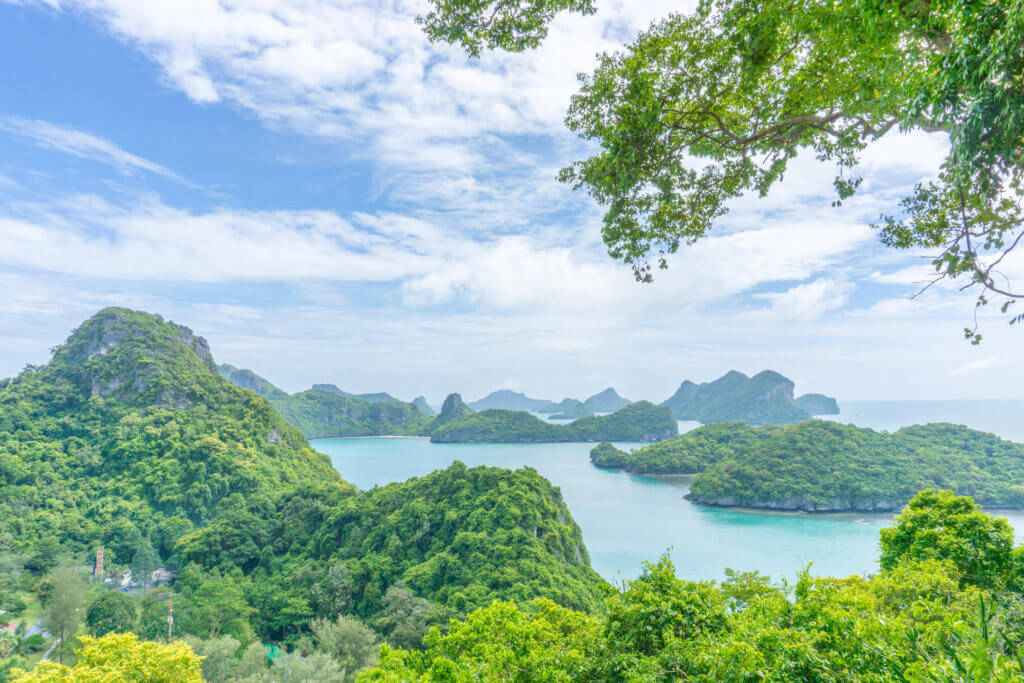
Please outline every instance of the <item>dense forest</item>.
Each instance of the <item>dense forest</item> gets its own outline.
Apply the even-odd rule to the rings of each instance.
[[[432,441],[446,443],[490,442],[525,443],[587,441],[660,441],[678,434],[678,425],[668,409],[640,400],[609,415],[585,417],[564,425],[549,423],[527,412],[491,409],[471,414],[430,430]]]
[[[922,488],[939,487],[970,496],[988,507],[1024,508],[1024,446],[957,425],[937,424],[909,427],[891,434],[827,421],[810,421],[794,425],[754,428],[738,422],[704,426],[670,440],[625,453],[605,443],[591,451],[593,465],[646,474],[694,473],[689,499],[704,504],[816,511],[867,510],[898,510]]]
[[[269,397],[268,401],[283,417],[298,428],[308,438],[390,435],[421,435],[432,419],[413,404],[392,400],[372,401],[322,389],[312,389],[306,391],[281,397]]]
[[[434,413],[422,396],[411,403],[405,403],[385,393],[355,395],[345,392],[330,384],[316,384],[309,390],[290,395],[250,370],[237,368],[228,364],[220,364],[217,369],[225,379],[238,386],[252,391],[264,397],[278,413],[310,439],[318,438],[388,435],[422,435]]]
[[[1000,681],[1019,680],[1024,670],[1024,603],[1021,598],[1024,551],[1012,548],[1013,534],[1007,522],[983,514],[973,500],[927,490],[914,499],[892,528],[881,532],[882,572],[870,577],[822,578],[803,571],[793,583],[774,583],[756,572],[726,571],[722,582],[692,582],[679,579],[668,557],[646,565],[640,577],[609,593],[599,613],[587,614],[541,600],[524,603],[497,602],[453,623],[447,633],[433,629],[420,649],[382,648],[380,664],[364,674],[360,681],[423,682],[494,680],[522,682],[537,681]]]
[[[176,570],[180,632],[202,637],[225,633],[246,644],[254,639],[287,640],[307,631],[313,618],[342,614],[363,620],[382,619],[390,599],[419,600],[439,614],[458,614],[494,600],[544,596],[577,609],[593,609],[604,583],[592,570],[579,531],[555,488],[532,470],[510,471],[457,465],[422,478],[363,493],[349,484],[262,398],[221,378],[204,339],[157,316],[124,309],[106,309],[82,324],[44,367],[32,367],[0,385],[0,547],[27,576],[49,572],[66,559],[89,557],[98,545],[105,548],[108,567],[163,566]],[[167,610],[159,604],[141,607],[141,635],[152,637],[167,626],[145,611]],[[12,585],[0,599],[16,605],[25,588]]]

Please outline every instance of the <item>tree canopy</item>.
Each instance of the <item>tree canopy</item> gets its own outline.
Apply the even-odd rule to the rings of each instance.
[[[595,73],[581,76],[581,89],[569,105],[567,127],[601,147],[597,153],[562,170],[560,179],[592,195],[605,209],[603,236],[612,256],[632,265],[638,280],[652,279],[651,259],[667,268],[667,256],[705,236],[728,209],[729,201],[749,192],[766,196],[801,150],[836,165],[836,204],[854,195],[862,181],[855,168],[866,145],[892,130],[942,132],[949,136],[950,149],[935,181],[921,184],[890,213],[879,217],[880,240],[891,247],[932,249],[936,278],[964,279],[964,289],[979,288],[979,305],[1001,296],[1004,313],[1024,292],[1013,289],[999,270],[1004,256],[1022,239],[1024,220],[1024,0],[903,2],[899,0],[703,0],[692,14],[672,14],[654,24],[618,53],[600,55]],[[557,11],[591,14],[597,7],[587,0],[430,0],[430,12],[420,19],[429,38],[459,44],[476,56],[483,47],[519,51],[538,46]]]
[[[44,661],[31,672],[15,671],[13,678],[14,683],[54,683],[66,681],[134,681],[140,683],[202,683],[200,660],[185,643],[160,644],[151,642],[140,642],[134,634],[112,633],[99,638],[82,636],[83,647],[77,652],[79,658],[73,667],[66,667],[52,662]]]
[[[627,453],[605,442],[591,451],[591,462],[598,467],[621,469],[637,474],[695,474],[688,498],[699,503],[813,511],[862,510],[897,510],[922,489],[940,487],[973,497],[986,506],[1024,508],[1024,445],[1002,440],[996,436],[957,425],[939,423],[907,427],[891,434],[829,421],[815,420],[792,425],[756,428],[740,423],[722,423],[703,426],[680,436]]]

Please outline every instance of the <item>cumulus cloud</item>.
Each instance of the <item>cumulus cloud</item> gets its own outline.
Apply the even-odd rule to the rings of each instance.
[[[490,311],[560,311],[615,319],[614,311],[672,311],[718,301],[767,283],[805,279],[817,275],[869,238],[869,231],[858,225],[770,222],[761,229],[714,236],[679,254],[670,270],[659,274],[653,286],[636,285],[628,268],[609,259],[600,247],[585,240],[567,241],[555,231],[549,240],[527,235],[468,236],[444,223],[395,213],[339,215],[329,211],[250,211],[224,208],[201,212],[171,207],[154,197],[140,197],[123,206],[92,195],[80,195],[0,212],[0,265],[109,280],[188,282],[375,282],[395,284],[408,308],[427,308],[451,304],[468,305]]]
[[[768,315],[782,319],[806,321],[815,319],[827,312],[841,308],[846,304],[849,292],[853,289],[852,283],[837,281],[832,278],[820,278],[810,282],[799,285],[782,292],[756,294],[754,298],[770,301],[770,308],[755,312],[758,317]]]
[[[51,0],[65,10],[88,13],[115,35],[159,65],[166,83],[199,103],[225,102],[254,114],[268,124],[344,144],[349,155],[370,158],[379,169],[378,181],[400,202],[476,215],[463,228],[493,229],[511,221],[523,227],[523,215],[548,212],[560,205],[575,205],[578,201],[554,181],[556,169],[578,155],[580,147],[561,123],[579,72],[591,70],[597,52],[616,49],[654,19],[681,9],[678,2],[659,0],[605,2],[598,17],[558,17],[542,50],[521,54],[490,53],[474,61],[457,48],[431,45],[413,19],[426,8],[420,0],[257,0],[229,3],[212,0],[147,0]],[[531,153],[520,148],[523,135],[548,139]],[[503,209],[515,205],[520,217]]]

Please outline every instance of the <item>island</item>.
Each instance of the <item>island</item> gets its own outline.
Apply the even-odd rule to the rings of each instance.
[[[584,403],[578,400],[566,398],[557,406],[559,410],[549,415],[549,419],[568,420],[573,420],[585,417],[593,416],[594,412]]]
[[[754,425],[774,425],[795,423],[810,419],[813,414],[830,414],[836,400],[820,395],[810,395],[803,397],[805,405],[816,409],[829,401],[826,413],[813,413],[800,405],[794,398],[794,382],[776,372],[767,370],[750,377],[736,371],[731,371],[714,381],[700,384],[685,380],[674,395],[661,404],[670,408],[679,420],[696,421],[707,424],[718,422],[741,421]]]
[[[589,409],[595,413],[604,413],[613,412],[629,405],[631,401],[620,396],[614,388],[610,387],[586,399],[584,403]]]
[[[217,368],[221,376],[237,386],[254,391],[266,399],[282,417],[300,430],[306,439],[321,438],[391,435],[396,436],[423,435],[426,428],[431,422],[431,415],[424,412],[423,406],[401,401],[386,393],[354,394],[343,391],[333,384],[314,384],[312,389],[290,395],[252,371],[221,363]]]
[[[548,410],[556,404],[548,400],[531,398],[522,393],[509,390],[497,390],[483,398],[468,404],[471,409],[479,411],[493,409],[535,412],[554,412],[558,409]]]
[[[424,396],[418,396],[412,401],[412,405],[415,406],[424,416],[432,417],[436,415],[437,411],[429,404]]]
[[[561,425],[549,423],[527,412],[493,409],[473,413],[434,428],[430,431],[431,441],[439,443],[523,443],[613,441],[631,441],[646,442],[667,439],[679,434],[677,422],[669,410],[641,400],[609,415],[577,419],[569,424]]]
[[[890,433],[816,419],[795,425],[755,428],[741,422],[707,425],[677,437],[627,453],[604,442],[590,452],[594,466],[619,469],[638,474],[695,474],[687,499],[705,505],[819,512],[899,510],[922,488],[941,488],[970,496],[988,508],[1024,508],[1024,445],[958,425],[943,423],[913,426]]]
[[[811,416],[834,415],[840,414],[839,405],[835,398],[829,397],[821,394],[813,393],[803,395],[798,397],[794,400],[795,404]]]

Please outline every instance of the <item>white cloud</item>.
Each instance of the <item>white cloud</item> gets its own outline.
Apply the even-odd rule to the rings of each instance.
[[[783,319],[804,321],[816,319],[827,312],[841,308],[846,304],[849,292],[854,288],[851,283],[839,281],[829,278],[820,278],[811,282],[799,285],[782,292],[756,294],[755,298],[770,301],[770,308],[755,312],[756,317],[771,316]]]
[[[106,279],[167,280],[186,282],[265,281],[308,279],[387,281],[424,269],[412,247],[357,228],[332,213],[320,211],[278,211],[256,212],[218,210],[207,213],[190,213],[150,200],[124,211],[96,197],[81,195],[31,217],[0,216],[0,264]]]
[[[833,307],[866,278],[885,285],[913,285],[905,257],[871,253],[869,222],[891,208],[913,182],[931,173],[944,141],[933,136],[888,137],[865,153],[865,189],[840,209],[830,209],[832,174],[808,154],[795,159],[785,180],[765,199],[743,198],[712,237],[679,252],[651,286],[634,284],[629,269],[608,259],[600,242],[597,206],[554,181],[557,169],[588,150],[564,129],[562,120],[579,72],[592,70],[595,52],[617,49],[652,19],[687,8],[672,0],[603,0],[597,17],[559,17],[543,49],[523,55],[489,54],[471,61],[455,48],[429,45],[411,18],[424,7],[419,0],[46,0],[46,5],[86,13],[159,65],[166,83],[198,103],[223,103],[254,114],[272,130],[284,128],[340,145],[343,153],[369,160],[386,211],[343,216],[329,211],[184,210],[154,198],[115,200],[80,197],[0,210],[0,264],[30,274],[1,284],[23,292],[0,309],[0,328],[17,329],[32,312],[55,300],[69,304],[38,347],[44,350],[99,304],[123,303],[153,309],[210,335],[217,358],[247,364],[293,389],[326,379],[356,390],[391,390],[403,396],[460,389],[469,399],[505,382],[539,395],[583,395],[613,384],[631,398],[665,398],[683,378],[710,379],[734,367],[752,373],[769,366],[812,383],[800,389],[862,397],[949,396],[958,391],[1017,393],[1022,379],[1011,364],[983,387],[944,372],[975,360],[958,332],[973,311],[941,289],[918,301],[890,298],[849,313]],[[103,140],[35,128],[40,144],[101,160],[125,171],[172,172]],[[993,354],[1011,358],[1020,337],[1001,329],[985,336]],[[743,295],[755,288],[778,282],[803,283],[757,300]],[[766,303],[770,306],[756,321],[735,312]]]
[[[556,169],[576,156],[579,145],[561,123],[579,72],[591,70],[596,52],[615,49],[653,19],[684,8],[671,1],[606,1],[596,17],[559,16],[542,50],[522,54],[488,53],[478,60],[468,59],[460,48],[431,45],[413,19],[426,8],[422,0],[249,0],[229,3],[212,0],[61,0],[60,7],[97,17],[113,34],[159,64],[167,83],[199,103],[225,101],[253,112],[270,126],[285,126],[301,133],[344,142],[349,154],[370,157],[380,170],[380,182],[400,201],[478,215],[465,226],[491,229],[514,215],[495,200],[503,198],[521,216],[579,202],[553,181]],[[549,138],[532,153],[525,153],[507,138],[528,135]],[[488,205],[498,216],[477,210]]]
[[[156,163],[130,153],[109,141],[76,129],[38,120],[30,120],[6,116],[0,118],[0,130],[27,138],[40,147],[55,150],[78,157],[97,161],[113,166],[125,172],[146,171],[188,185],[186,180],[172,171]]]
[[[1004,358],[987,358],[982,360],[973,361],[950,371],[949,374],[953,376],[964,376],[972,374],[978,371],[985,370],[1005,365],[1009,362]]]
[[[476,239],[446,225],[443,218],[429,220],[392,213],[358,214],[346,218],[330,211],[250,211],[226,209],[198,212],[170,207],[154,197],[135,198],[118,206],[93,195],[80,195],[0,212],[0,265],[108,280],[214,283],[221,282],[374,282],[398,284],[405,306],[419,309],[454,303],[486,311],[557,311],[574,318],[598,316],[610,325],[623,316],[679,310],[719,301],[766,283],[813,278],[870,237],[862,225],[768,222],[763,229],[714,236],[676,256],[671,269],[658,275],[653,285],[636,285],[628,268],[609,259],[600,246],[586,239],[566,239],[566,233],[552,229],[550,239],[520,234]]]

